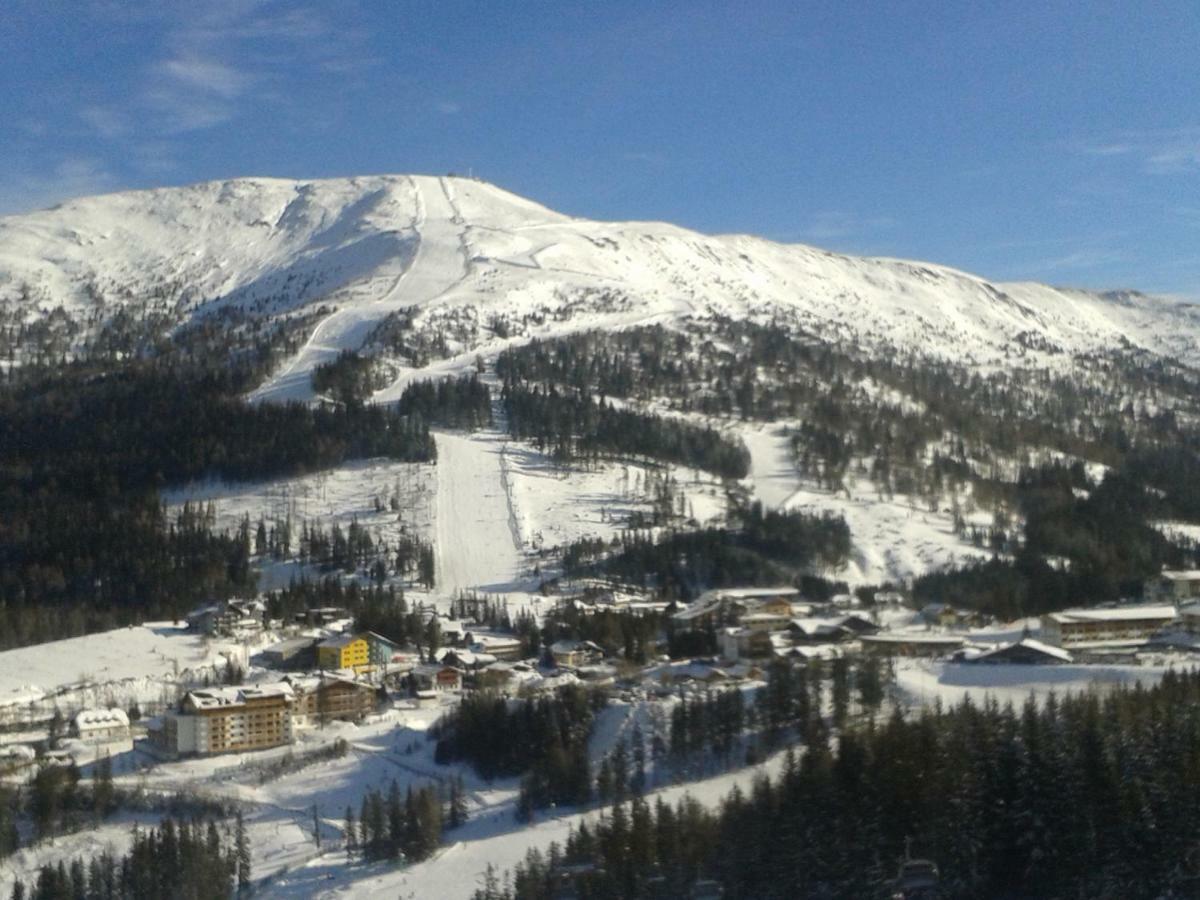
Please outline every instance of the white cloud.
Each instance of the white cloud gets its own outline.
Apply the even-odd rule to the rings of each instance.
[[[1200,127],[1180,127],[1182,128],[1134,130],[1122,132],[1108,139],[1078,144],[1077,149],[1084,155],[1096,157],[1130,157],[1136,160],[1146,174],[1161,175],[1170,175],[1200,170]]]
[[[252,81],[252,77],[228,64],[212,58],[204,58],[194,53],[189,53],[164,61],[161,65],[161,71],[184,87],[230,99],[240,96]]]
[[[105,106],[91,105],[83,108],[79,114],[81,119],[100,136],[110,140],[124,135],[128,128],[124,114]]]
[[[844,211],[830,210],[817,213],[800,233],[803,238],[817,241],[838,239],[886,230],[895,227],[895,221],[888,216],[866,216]]]
[[[159,44],[149,47],[140,85],[118,102],[88,104],[78,111],[79,118],[97,135],[105,139],[167,137],[221,126],[257,108],[287,108],[295,95],[285,87],[296,72],[317,69],[336,77],[347,77],[375,61],[362,51],[368,35],[355,27],[353,4],[339,4],[335,20],[326,9],[305,7],[287,9],[259,0],[208,0],[190,7],[172,4],[139,15],[164,24]],[[122,23],[134,14],[120,7],[110,8],[100,4],[99,13]]]
[[[1070,270],[1092,269],[1124,261],[1126,257],[1118,251],[1090,248],[1077,250],[1054,258],[1043,260],[1033,266],[1035,270],[1045,272],[1054,272]]]

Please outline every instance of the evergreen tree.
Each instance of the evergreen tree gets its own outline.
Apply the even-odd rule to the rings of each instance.
[[[345,843],[348,853],[352,854],[358,850],[358,837],[357,824],[351,807],[347,806],[345,811],[344,822],[344,827]]]
[[[250,847],[244,824],[242,813],[237,811],[235,821],[235,832],[234,847],[237,877],[237,889],[240,894],[248,893],[251,888],[251,862]]]

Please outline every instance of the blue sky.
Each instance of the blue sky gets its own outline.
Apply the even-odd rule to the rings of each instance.
[[[1101,288],[1127,287],[1200,296],[1200,2],[1183,2],[740,2],[353,2],[4,0],[0,22],[0,213],[19,212],[79,194],[245,175],[316,177],[368,172],[469,172],[569,213],[603,219],[662,219],[710,232],[743,231],[840,250],[933,260],[999,279],[1031,279]]]

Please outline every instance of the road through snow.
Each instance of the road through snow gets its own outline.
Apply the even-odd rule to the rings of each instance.
[[[448,597],[461,590],[501,591],[514,588],[521,575],[522,555],[514,531],[509,499],[504,485],[501,456],[504,440],[498,433],[482,432],[471,434],[436,432],[438,462],[436,522],[436,591]]]

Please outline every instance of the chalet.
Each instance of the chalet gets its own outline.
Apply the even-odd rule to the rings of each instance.
[[[962,637],[921,632],[882,632],[872,635],[864,635],[859,637],[864,653],[880,656],[926,657],[946,656],[964,647],[965,641]]]
[[[753,602],[748,605],[748,615],[759,615],[780,617],[784,619],[790,619],[793,614],[793,604],[790,598],[795,596],[794,592],[783,595],[776,594]]]
[[[497,662],[497,658],[491,654],[479,653],[470,650],[459,648],[439,648],[434,655],[434,660],[440,664],[454,667],[465,672],[477,671],[491,666]]]
[[[330,720],[358,722],[378,709],[380,703],[378,690],[371,684],[327,674],[285,679],[293,688],[295,700],[292,708],[293,726],[317,725]]]
[[[654,680],[665,686],[691,682],[708,683],[719,683],[728,681],[730,677],[726,667],[717,664],[715,660],[680,660],[662,664],[646,671],[647,678]]]
[[[742,627],[729,627],[722,630],[720,637],[721,658],[728,660],[751,659],[763,659],[771,656],[774,651],[771,632]]]
[[[189,612],[185,618],[188,630],[206,635],[210,635],[216,633],[216,621],[223,611],[223,605],[214,603],[199,607]]]
[[[556,665],[573,668],[582,665],[595,663],[603,659],[604,654],[602,648],[590,641],[560,640],[552,644],[548,649]]]
[[[454,619],[439,619],[439,625],[442,639],[442,643],[453,646],[462,646],[465,642],[468,629],[461,621]]]
[[[619,673],[617,667],[608,663],[581,666],[575,670],[575,674],[579,680],[598,686],[610,685],[614,684]]]
[[[79,711],[72,720],[70,729],[73,736],[86,741],[112,741],[127,740],[130,736],[130,723],[127,715],[122,709],[94,709]]]
[[[209,604],[195,609],[186,616],[188,629],[204,635],[217,635],[229,637],[247,636],[255,634],[262,630],[265,618],[265,605],[262,601],[254,599],[232,599],[224,602]]]
[[[815,644],[813,645],[802,645],[776,646],[774,655],[778,659],[790,661],[796,663],[805,663],[837,659],[844,656],[845,652],[843,648],[832,644]]]
[[[945,603],[931,603],[920,609],[920,618],[929,625],[947,628],[960,628],[975,627],[984,624],[984,618],[977,611],[961,609]]]
[[[295,614],[295,620],[298,624],[302,624],[311,627],[325,627],[335,622],[344,621],[351,618],[349,611],[342,607],[313,607]]]
[[[1183,604],[1200,600],[1200,570],[1165,570],[1157,576],[1147,581],[1144,588],[1146,598],[1157,603],[1166,603]]]
[[[673,619],[677,626],[694,630],[731,624],[738,622],[745,614],[756,613],[783,617],[784,627],[793,614],[792,603],[800,595],[796,588],[741,588],[737,589],[719,589],[707,591],[688,606],[674,614]]]
[[[475,686],[481,689],[496,690],[502,693],[511,694],[526,686],[531,686],[541,681],[541,678],[533,666],[525,662],[500,661],[478,671],[475,677]]]
[[[1099,642],[1118,642],[1143,641],[1177,620],[1177,611],[1174,605],[1143,605],[1103,608],[1067,610],[1044,615],[1041,620],[1042,637],[1049,643],[1063,648]]]
[[[419,650],[415,647],[401,647],[392,651],[387,660],[384,668],[387,673],[396,673],[403,674],[408,672],[417,665],[421,664],[422,660]],[[438,652],[445,652],[444,649]]]
[[[1200,601],[1184,604],[1178,610],[1179,614],[1184,630],[1193,635],[1200,634]]]
[[[462,672],[454,667],[436,664],[423,664],[413,668],[410,675],[417,691],[432,691],[438,694],[461,691],[463,683]]]
[[[33,747],[23,744],[8,744],[0,746],[0,773],[11,774],[19,769],[31,766],[36,762],[37,752]]]
[[[279,684],[220,688],[192,691],[185,695],[177,710],[164,715],[158,728],[151,731],[151,743],[160,750],[174,756],[211,754],[265,749],[291,743],[293,739],[292,724],[292,708],[294,693],[289,684]]]
[[[992,649],[981,652],[968,657],[963,657],[962,661],[975,664],[1004,664],[1053,665],[1073,662],[1072,654],[1059,647],[1051,646],[1035,639],[1026,637],[1016,642],[1002,644]]]
[[[906,600],[902,592],[891,590],[885,591],[877,591],[874,596],[874,605],[879,606],[893,608],[903,608],[906,604]]]
[[[523,645],[519,639],[510,635],[500,635],[489,633],[472,632],[468,647],[472,652],[489,654],[500,660],[520,660],[523,655]]]
[[[743,614],[737,620],[737,625],[751,630],[767,632],[787,630],[792,618],[791,608],[788,604],[786,614],[781,614],[774,612],[761,612],[757,610]]]
[[[851,632],[856,636],[879,633],[880,628],[872,619],[861,613],[853,612],[841,617],[840,622],[841,626]]]
[[[878,632],[879,627],[867,617],[857,613],[821,618],[797,618],[789,621],[788,632],[796,643],[814,644],[825,643],[838,643]]]

